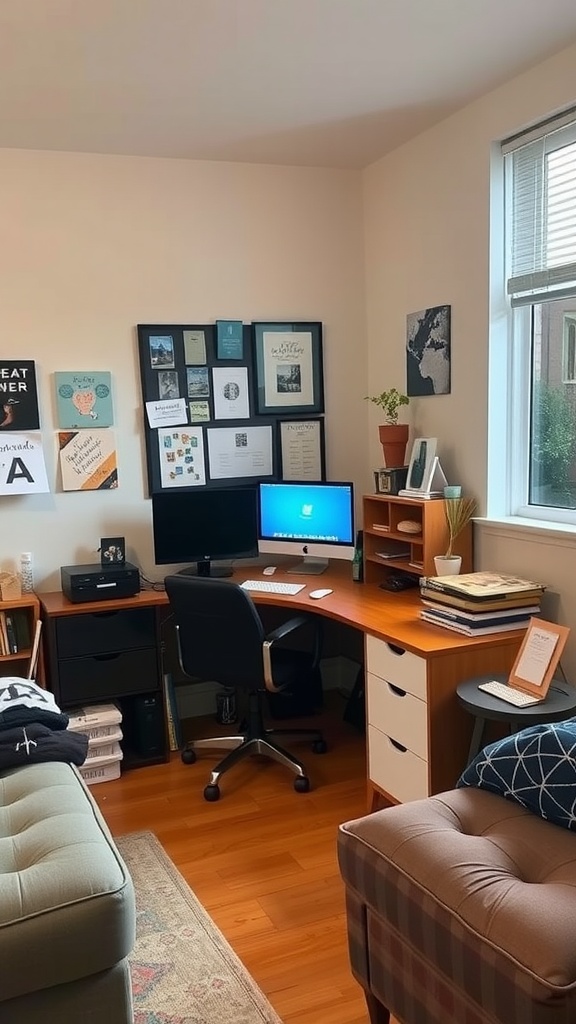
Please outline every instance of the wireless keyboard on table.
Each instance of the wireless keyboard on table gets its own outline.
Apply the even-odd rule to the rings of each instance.
[[[503,700],[518,707],[526,707],[534,704],[541,703],[541,698],[535,697],[521,691],[513,688],[507,684],[502,683],[498,681],[491,681],[479,685],[478,689]]]
[[[305,588],[305,584],[292,583],[267,580],[246,580],[241,585],[242,588],[250,591],[276,594],[295,595]]]

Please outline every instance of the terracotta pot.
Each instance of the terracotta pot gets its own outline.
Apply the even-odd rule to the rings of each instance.
[[[409,433],[409,428],[407,424],[384,424],[379,426],[379,438],[382,446],[386,468],[390,468],[401,467],[405,465],[405,456]]]

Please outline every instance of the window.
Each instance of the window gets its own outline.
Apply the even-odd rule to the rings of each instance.
[[[576,112],[571,112],[573,123],[551,123],[504,144],[505,239],[509,309],[511,423],[508,462],[508,514],[576,524],[576,319],[576,120]]]

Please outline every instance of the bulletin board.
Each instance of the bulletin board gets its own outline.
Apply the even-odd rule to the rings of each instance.
[[[216,321],[210,324],[171,324],[137,325],[149,494],[169,488],[222,487],[246,485],[267,479],[325,479],[325,445],[322,364],[322,325],[318,323],[291,323],[245,324],[240,321]]]

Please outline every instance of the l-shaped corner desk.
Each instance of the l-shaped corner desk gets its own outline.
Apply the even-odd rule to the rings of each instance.
[[[363,633],[368,753],[368,805],[374,809],[380,802],[405,802],[452,788],[466,764],[473,723],[456,699],[457,685],[469,677],[509,672],[525,632],[521,630],[469,638],[419,620],[421,604],[418,589],[391,594],[374,584],[352,582],[350,563],[333,562],[321,577],[296,577],[306,588],[293,596],[270,593],[251,593],[256,604],[319,615]],[[60,592],[39,594],[45,628],[45,656],[49,685],[61,707],[117,699],[123,705],[142,695],[155,696],[162,708],[162,624],[166,617],[168,601],[164,591],[145,590],[130,598],[73,604]],[[233,582],[261,576],[260,566],[234,570]],[[311,600],[308,593],[322,586],[334,591],[322,600]],[[158,761],[168,757],[166,744]],[[285,578],[280,567],[274,578]]]

